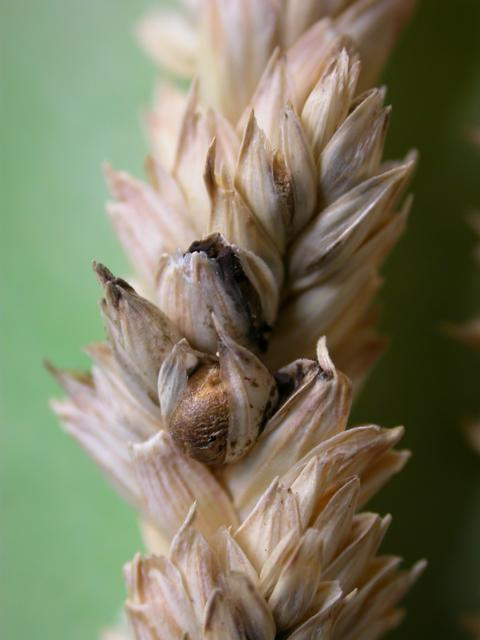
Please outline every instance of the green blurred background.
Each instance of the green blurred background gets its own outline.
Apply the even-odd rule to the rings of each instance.
[[[134,22],[150,4],[149,0],[1,0],[1,10],[1,274],[1,460],[0,637],[6,639],[86,640],[117,616],[124,594],[120,567],[141,546],[133,515],[106,485],[94,466],[61,431],[47,408],[47,398],[58,391],[40,366],[45,355],[61,366],[88,366],[80,347],[103,336],[96,305],[99,293],[89,266],[93,258],[100,259],[119,272],[127,270],[102,211],[106,193],[100,169],[100,162],[109,158],[115,166],[140,174],[146,148],[139,124],[140,107],[149,103],[155,71],[138,50],[131,32]],[[387,152],[391,157],[403,154],[413,145],[421,151],[421,162],[414,186],[416,200],[408,232],[386,267],[386,285],[382,293],[383,328],[393,339],[391,348],[373,374],[355,411],[355,421],[375,421],[389,426],[404,422],[408,428],[405,443],[415,454],[407,469],[388,486],[374,506],[395,516],[384,549],[403,553],[409,563],[425,555],[431,566],[407,601],[409,614],[402,628],[391,638],[462,638],[456,622],[461,612],[480,607],[480,460],[466,446],[459,426],[466,416],[480,414],[480,358],[442,335],[438,328],[440,321],[465,319],[480,307],[480,270],[476,270],[471,256],[476,241],[464,222],[464,211],[475,203],[480,206],[480,154],[466,140],[466,129],[480,122],[480,2],[476,0],[425,0],[391,60],[385,77],[394,111]]]

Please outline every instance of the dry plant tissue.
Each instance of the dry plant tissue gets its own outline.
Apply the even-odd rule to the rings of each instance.
[[[146,123],[152,144],[144,182],[106,165],[105,172],[112,196],[107,213],[135,272],[128,283],[100,263],[93,264],[103,295],[101,306],[108,342],[88,346],[92,372],[80,375],[50,367],[68,397],[52,404],[64,427],[99,465],[111,483],[138,512],[147,551],[125,565],[127,627],[109,632],[106,637],[145,640],[311,639],[374,640],[401,622],[400,601],[422,571],[423,561],[405,570],[399,557],[378,552],[391,518],[366,511],[367,502],[407,462],[410,453],[396,447],[404,429],[349,425],[350,403],[386,344],[378,332],[374,298],[382,282],[379,269],[404,230],[411,202],[407,187],[417,159],[413,151],[397,161],[382,158],[391,110],[385,103],[385,88],[374,86],[387,57],[414,8],[414,0],[189,0],[177,11],[153,11],[140,22],[137,32],[146,50],[164,69],[190,83],[186,93],[167,81],[158,86]]]

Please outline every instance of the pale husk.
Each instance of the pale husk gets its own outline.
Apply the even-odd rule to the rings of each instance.
[[[402,620],[397,604],[425,566],[422,561],[409,570],[399,570],[400,558],[377,554],[391,518],[361,511],[368,500],[406,463],[410,453],[394,449],[404,428],[383,429],[375,425],[347,428],[352,398],[384,347],[372,301],[381,283],[379,269],[403,230],[412,200],[403,198],[416,161],[414,153],[400,161],[386,162],[381,158],[391,108],[384,106],[385,89],[370,89],[414,3],[410,0],[255,0],[201,0],[189,2],[183,14],[156,14],[145,19],[138,29],[148,51],[172,72],[193,79],[187,96],[165,85],[158,89],[155,107],[147,117],[153,150],[146,164],[148,184],[105,166],[106,175],[114,200],[107,206],[113,225],[139,279],[141,294],[100,264],[94,266],[104,294],[101,307],[110,343],[91,347],[92,373],[85,377],[51,369],[69,397],[52,405],[66,428],[140,514],[147,552],[126,565],[127,613],[134,637],[143,640],[212,639],[375,640]]]

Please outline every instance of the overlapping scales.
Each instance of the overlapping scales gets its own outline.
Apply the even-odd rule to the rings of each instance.
[[[221,114],[199,103],[197,82],[192,86],[178,136],[175,159],[169,171],[159,152],[148,161],[149,185],[108,169],[109,182],[117,201],[108,206],[112,220],[130,260],[147,283],[149,295],[194,347],[214,353],[217,338],[210,317],[215,308],[223,329],[242,345],[260,354],[273,371],[297,357],[312,357],[319,335],[327,335],[332,352],[344,370],[359,384],[384,346],[384,340],[376,334],[371,302],[380,285],[378,269],[404,229],[410,201],[400,204],[416,161],[413,153],[400,162],[381,162],[390,109],[384,106],[384,91],[376,89],[357,95],[356,90],[361,63],[344,36],[338,35],[327,20],[314,27],[320,42],[315,61],[306,66],[308,54],[299,40],[294,51],[283,55],[276,48],[250,102],[235,129]],[[246,309],[239,289],[219,266],[219,248],[212,250],[212,234],[217,234],[236,257],[243,284],[249,287],[256,310]]]
[[[351,38],[363,61],[360,90],[370,87],[375,82],[399,35],[413,11],[415,0],[244,0],[240,2],[224,0],[203,0],[193,3],[184,1],[185,11],[152,10],[139,24],[138,32],[140,40],[148,54],[162,67],[177,75],[188,79],[197,75],[201,80],[201,93],[206,102],[220,111],[232,122],[236,122],[248,104],[275,48],[280,47],[286,51],[294,51],[299,61],[302,53],[312,67],[315,63],[315,56],[321,55],[319,49],[324,42],[325,25]],[[298,63],[293,70],[303,72],[305,67]]]
[[[364,640],[379,638],[402,618],[396,604],[422,569],[422,562],[406,573],[398,570],[399,558],[376,555],[391,518],[358,511],[405,464],[409,453],[393,449],[404,431],[371,425],[347,428],[353,389],[357,389],[383,347],[371,302],[380,284],[379,268],[403,230],[411,199],[402,200],[415,163],[413,154],[398,162],[383,162],[383,146],[390,113],[383,89],[369,89],[414,1],[402,0],[190,0],[186,14],[150,19],[141,27],[149,49],[174,72],[194,78],[187,96],[167,86],[158,89],[157,104],[148,118],[153,150],[146,163],[148,184],[106,166],[106,176],[115,200],[107,206],[116,232],[139,277],[143,296],[100,264],[94,266],[104,293],[101,306],[110,344],[92,346],[93,374],[82,376],[51,369],[70,397],[53,405],[63,424],[141,515],[148,556],[135,559],[126,569],[128,592],[127,611],[135,637],[144,640],[266,638]],[[344,375],[332,364],[323,334]]]
[[[95,348],[97,364],[92,378],[82,379],[67,373],[55,372],[70,398],[53,406],[69,432],[82,444],[142,515],[149,556],[135,559],[126,569],[128,592],[127,611],[136,638],[167,638],[276,638],[278,633],[290,638],[377,638],[402,618],[395,606],[423,568],[423,562],[406,572],[398,570],[399,558],[375,555],[391,519],[358,510],[404,465],[409,453],[393,449],[404,431],[369,425],[346,429],[351,402],[351,383],[332,364],[324,340],[319,341],[316,360],[298,360],[277,373],[278,401],[256,444],[237,461],[224,464],[215,472],[177,447],[168,429],[172,408],[188,387],[188,372],[206,356],[210,367],[216,358],[192,350],[184,339],[159,357],[158,398],[136,403],[138,379],[148,389],[150,376],[138,378],[137,371],[148,372],[158,353],[150,354],[146,344],[164,344],[161,336],[171,336],[171,329],[158,311],[132,291],[125,282],[113,279],[103,267],[96,267],[105,290],[104,312],[112,326],[110,336],[126,347],[119,359],[117,349]],[[247,352],[225,336],[228,354],[219,349],[220,364],[230,362],[223,373],[228,388],[237,374],[230,369],[243,362],[245,392],[251,384],[250,399],[232,410],[231,430],[236,443],[249,428],[247,409],[270,394],[268,372],[259,373],[253,360],[250,365],[244,359]],[[148,330],[131,319],[144,304],[148,305]],[[110,306],[115,305],[121,317],[116,318]],[[243,397],[240,388],[234,395],[237,402]]]

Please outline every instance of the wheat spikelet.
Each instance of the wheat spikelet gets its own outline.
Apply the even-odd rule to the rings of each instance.
[[[149,120],[154,154],[147,160],[148,184],[106,166],[106,175],[115,200],[107,208],[121,242],[139,276],[137,290],[100,264],[93,265],[103,291],[102,311],[109,342],[88,348],[93,364],[91,375],[72,374],[51,368],[69,398],[52,403],[65,428],[94,459],[141,516],[148,556],[136,558],[124,568],[128,591],[126,609],[134,636],[143,640],[252,639],[259,638],[374,640],[398,623],[403,615],[396,605],[423,568],[423,562],[404,572],[397,557],[376,555],[391,518],[359,510],[407,462],[408,452],[393,449],[404,431],[370,425],[346,429],[352,397],[383,347],[371,301],[380,283],[378,269],[403,230],[411,199],[402,200],[416,160],[412,153],[403,161],[383,162],[382,151],[390,112],[383,89],[369,89],[414,3],[389,0],[350,2],[205,0],[191,3],[185,15],[151,16],[139,28],[148,49],[175,72],[196,78],[186,96],[163,86]]]

